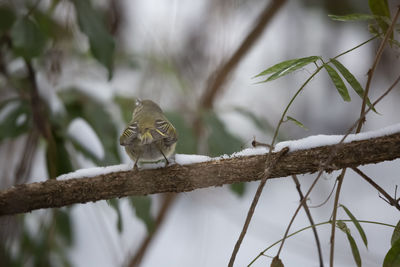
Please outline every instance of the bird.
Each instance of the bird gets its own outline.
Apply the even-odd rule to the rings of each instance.
[[[168,159],[174,154],[176,145],[178,139],[176,130],[172,124],[168,120],[159,106],[151,100],[143,100],[137,99],[135,107],[132,114],[132,118],[128,125],[124,130],[119,139],[121,146],[124,146],[125,150],[128,155],[134,162],[133,170],[138,170],[138,162],[156,162],[165,159],[165,168],[169,163]]]

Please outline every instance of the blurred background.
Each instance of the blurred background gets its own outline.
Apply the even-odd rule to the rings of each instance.
[[[128,163],[129,159],[118,144],[118,137],[130,119],[136,98],[151,99],[159,104],[177,129],[179,135],[177,153],[217,156],[232,153],[250,147],[253,140],[269,143],[282,113],[290,99],[316,68],[311,64],[276,81],[261,83],[252,77],[269,67],[284,60],[309,56],[321,56],[327,60],[371,38],[379,29],[370,21],[341,22],[331,20],[327,14],[370,13],[367,1],[319,1],[315,0],[285,1],[229,71],[223,83],[215,85],[221,70],[253,29],[270,1],[250,0],[167,1],[153,0],[68,1],[64,0],[0,1],[0,188],[5,189],[13,185],[53,179],[59,175],[81,168]],[[0,266],[226,266],[242,227],[258,182],[198,190],[187,193],[133,197],[75,205],[58,209],[38,210],[27,214],[0,218]],[[350,89],[351,102],[344,102],[326,73],[321,72],[310,82],[291,107],[288,114],[304,124],[307,130],[292,123],[284,123],[278,136],[279,140],[297,139],[316,134],[344,134],[359,116],[362,100]],[[264,249],[282,237],[299,200],[298,194],[291,178],[268,180],[234,266],[246,266]],[[397,211],[381,199],[375,189],[349,170],[345,178],[339,202],[348,207],[358,219],[396,224],[400,217]],[[363,223],[369,242],[366,248],[353,225],[348,224],[358,245],[364,266],[380,266],[389,247],[393,228]],[[285,266],[319,266],[314,238],[311,231],[307,230],[287,240],[281,255]],[[392,84],[399,71],[397,44],[393,43],[385,51],[374,77],[369,95],[372,102]],[[379,37],[339,59],[364,86],[380,40]],[[378,129],[398,123],[400,92],[397,88],[377,106],[378,113],[370,113],[362,131]],[[400,160],[360,168],[392,195],[399,182]],[[321,179],[308,201],[310,206],[318,205],[328,197],[338,174],[334,172]],[[337,231],[335,266],[355,266],[346,235]],[[315,222],[329,221],[334,199],[330,200],[319,208],[311,209]],[[318,227],[325,263],[329,258],[329,224]],[[302,210],[292,227],[293,231],[310,225]],[[313,179],[314,175],[303,175],[299,177],[304,193]],[[268,266],[271,258],[262,256],[251,266]],[[395,1],[388,1],[392,17],[395,11]],[[338,218],[349,219],[340,208]],[[213,85],[217,88],[214,95],[209,93]],[[275,247],[266,253],[274,257]]]

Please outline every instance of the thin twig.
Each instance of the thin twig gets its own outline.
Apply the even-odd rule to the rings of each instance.
[[[39,137],[38,133],[36,129],[33,129],[28,135],[22,155],[22,157],[16,171],[15,178],[15,184],[21,184],[26,183],[29,174],[31,170],[32,163],[37,146],[38,145]]]
[[[325,222],[318,223],[314,225],[305,227],[298,230],[294,232],[287,236],[287,238],[289,238],[301,232],[311,228],[314,227],[318,227],[324,225],[330,224],[333,222],[329,221],[325,221]],[[264,253],[276,245],[283,241],[283,239],[280,239],[269,246],[258,254],[247,266],[248,267],[250,267],[258,258],[262,256],[266,256]],[[360,223],[365,223],[379,225],[395,228],[395,225],[388,224],[380,222],[369,221],[363,220],[356,220]],[[347,222],[352,222],[352,220],[350,219],[343,219],[340,221]]]
[[[400,6],[399,6],[396,14],[379,47],[377,52],[372,66],[368,72],[368,76],[366,86],[364,93],[363,98],[360,114],[360,118],[359,122],[357,126],[356,133],[359,133],[365,120],[365,116],[364,115],[370,87],[373,75],[380,60],[385,46],[388,41],[391,34],[393,30],[395,24],[400,14]],[[340,191],[346,169],[344,169],[339,177],[339,181],[336,193],[334,206],[333,213],[333,220],[331,228],[331,240],[330,245],[331,243],[330,252],[330,267],[333,267],[334,257],[335,236],[336,226],[336,222],[337,208]]]
[[[162,205],[155,220],[155,226],[153,231],[148,234],[146,238],[142,241],[142,243],[134,256],[128,266],[131,267],[135,267],[140,266],[140,264],[143,258],[144,257],[149,246],[156,235],[165,219],[165,218],[173,204],[175,199],[176,199],[177,194],[169,193],[164,195],[164,199],[162,201]]]
[[[326,204],[332,195],[336,187],[337,183],[337,179],[336,179],[331,191],[326,199],[321,203],[317,205],[311,206],[308,207],[310,208],[318,208]]]
[[[246,54],[259,38],[264,31],[265,28],[277,12],[282,7],[286,0],[273,0],[268,2],[268,3],[258,18],[253,28],[238,48],[231,57],[214,72],[215,74],[210,77],[206,90],[201,100],[201,104],[200,106],[206,109],[210,109],[214,103],[214,99],[217,94],[221,89],[226,80],[229,75],[236,67],[240,61]]]
[[[384,38],[380,44],[380,45],[376,54],[372,67],[369,69],[368,74],[367,81],[364,93],[361,109],[360,113],[360,117],[362,117],[363,113],[364,113],[367,101],[371,83],[374,73],[382,55],[384,49],[389,39],[389,38],[393,31],[396,22],[400,14],[400,5],[397,10],[396,14],[392,21],[392,22],[385,35]],[[356,133],[359,133],[363,124],[364,120],[363,120],[361,121],[360,121],[357,127]]]
[[[332,216],[331,236],[330,241],[330,267],[333,267],[334,254],[335,234],[336,225],[337,209],[339,200],[340,192],[344,178],[346,172],[346,168],[345,168],[343,169],[342,169],[341,173],[338,178],[338,183],[335,196],[333,209]]]
[[[304,197],[305,197],[298,206],[289,223],[286,230],[281,244],[277,253],[278,257],[284,245],[285,240],[288,235],[290,228],[294,221],[299,211],[303,204],[310,194],[312,190],[324,171],[323,166],[329,165],[334,157],[338,149],[342,146],[344,141],[347,137],[359,123],[359,121],[363,120],[365,117],[372,109],[378,103],[390,92],[391,92],[396,85],[397,85],[400,80],[400,74],[398,77],[390,87],[371,105],[355,123],[349,128],[347,132],[336,146],[332,150],[332,151],[329,155],[328,159],[322,164],[321,169]]]
[[[287,148],[282,149],[279,153],[274,159],[275,160],[269,160],[271,159],[270,152],[268,155],[267,166],[263,174],[263,177],[258,187],[255,195],[252,202],[246,218],[245,223],[238,239],[236,243],[229,262],[228,267],[232,267],[234,263],[235,259],[248,228],[252,217],[263,189],[265,185],[267,180],[270,176],[274,167],[281,157],[289,151],[290,150],[286,147]]]
[[[377,184],[368,176],[358,168],[355,167],[351,169],[358,174],[372,186],[383,195],[384,195],[385,199],[390,205],[395,207],[396,209],[400,210],[400,206],[396,199],[391,197],[386,191]]]
[[[310,211],[308,207],[307,202],[304,202],[303,207],[310,222],[310,224],[312,228],[316,243],[318,254],[319,259],[320,267],[323,267],[324,266],[323,261],[323,259],[321,247],[319,237],[316,229],[315,224]],[[292,175],[292,178],[296,186],[296,188],[300,197],[300,201],[303,201],[304,197],[304,196],[301,190],[301,186],[299,181],[296,175]]]

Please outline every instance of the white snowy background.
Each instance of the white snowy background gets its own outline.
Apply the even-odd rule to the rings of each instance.
[[[277,81],[257,85],[252,77],[273,64],[290,58],[318,55],[328,59],[370,38],[365,23],[345,23],[339,26],[318,8],[305,8],[296,1],[289,1],[271,22],[263,36],[239,65],[215,104],[215,108],[229,130],[249,144],[254,135],[258,141],[270,142],[271,136],[262,132],[246,118],[232,111],[231,107],[245,107],[276,125],[283,110],[290,98],[311,73],[312,67],[308,67]],[[243,197],[238,197],[227,187],[201,189],[179,195],[171,211],[144,258],[142,267],[167,266],[226,266],[242,227],[258,182],[248,183]],[[184,45],[181,41],[185,35],[199,27],[209,27],[209,33],[202,42],[209,47],[209,67],[198,73],[195,67],[191,70],[200,77],[193,91],[200,95],[209,73],[228,55],[235,49],[251,27],[255,18],[263,7],[263,2],[247,4],[240,1],[230,1],[226,12],[233,12],[223,20],[213,15],[214,23],[203,21],[207,7],[204,1],[166,1],[149,0],[145,1],[123,1],[127,24],[123,30],[124,44],[134,57],[144,60],[152,53],[167,58],[180,52]],[[75,242],[69,254],[74,266],[124,266],[146,235],[145,225],[137,219],[127,200],[121,199],[123,232],[119,234],[116,226],[117,214],[105,201],[72,206]],[[358,117],[361,101],[355,93],[351,91],[352,103],[344,103],[324,72],[312,80],[287,114],[306,124],[308,131],[288,123],[283,126],[283,134],[288,139],[298,139],[317,134],[336,135],[345,133]],[[173,97],[177,81],[152,79],[152,73],[143,74],[146,70],[116,69],[113,80],[108,81],[105,71],[92,66],[83,70],[73,62],[67,62],[59,88],[74,84],[105,103],[118,94],[154,99],[165,110],[196,103],[185,103],[184,98]],[[299,197],[291,177],[269,180],[263,192],[246,236],[237,257],[235,266],[245,266],[264,249],[281,238],[298,203]],[[377,191],[349,169],[345,177],[339,202],[348,207],[358,219],[396,224],[400,218],[398,211],[379,198]],[[392,228],[363,223],[369,242],[366,250],[355,228],[349,223],[353,235],[359,247],[364,266],[380,266],[389,247]],[[287,240],[281,256],[285,266],[319,266],[312,230],[308,230]],[[377,130],[393,125],[398,131],[400,121],[398,104],[400,91],[397,88],[376,107],[380,114],[369,113],[363,131]],[[341,58],[341,62],[365,85],[367,72],[373,60],[377,43],[367,45]],[[394,193],[395,184],[399,184],[400,160],[360,167],[389,193]],[[95,133],[84,120],[77,119],[68,127],[68,134],[81,144],[90,148],[96,157],[102,158],[105,152]],[[335,266],[355,266],[346,236],[337,230]],[[310,196],[309,205],[316,205],[324,201],[331,190],[338,173],[325,174]],[[377,72],[371,88],[371,100],[375,99],[393,82],[393,77]],[[37,152],[31,177],[33,181],[43,180],[47,177],[43,147]],[[328,221],[331,215],[333,198],[323,206],[311,210],[315,222]],[[317,227],[320,236],[325,262],[328,260],[330,225]],[[309,225],[307,218],[302,210],[291,229],[296,230]],[[315,175],[300,175],[299,179],[304,193],[310,185]],[[43,216],[44,211],[32,212],[30,227],[33,233],[38,226],[33,218]],[[252,266],[268,266],[272,259],[262,256]],[[55,95],[45,94],[55,110],[61,110]],[[93,163],[82,155],[77,158],[82,167],[94,167]],[[159,196],[153,196],[153,215],[159,209]],[[124,164],[113,168],[128,168],[129,159],[124,155]],[[42,77],[40,85],[42,91],[46,92],[46,80]],[[347,218],[343,210],[339,209],[339,218]],[[277,246],[267,253],[274,257]],[[322,139],[316,139],[305,146],[311,146]],[[234,13],[231,9],[243,10]],[[88,169],[86,175],[94,172]]]

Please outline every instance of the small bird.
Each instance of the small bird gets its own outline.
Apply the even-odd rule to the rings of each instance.
[[[177,134],[175,128],[168,120],[159,106],[151,100],[141,100],[137,99],[135,108],[132,115],[132,119],[127,126],[120,137],[120,145],[125,147],[125,149],[130,158],[135,162],[133,167],[136,171],[139,160],[143,162],[156,162],[164,158],[166,162],[165,167],[169,164],[168,158],[174,154],[177,138]]]

